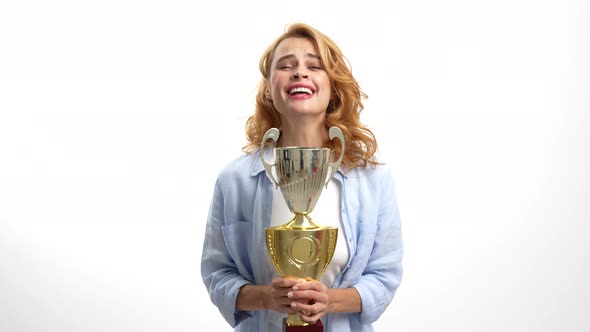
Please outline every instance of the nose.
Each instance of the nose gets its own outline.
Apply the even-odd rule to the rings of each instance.
[[[308,74],[302,70],[300,69],[299,69],[295,71],[292,76],[293,79],[297,79],[302,78],[306,79],[308,78]]]

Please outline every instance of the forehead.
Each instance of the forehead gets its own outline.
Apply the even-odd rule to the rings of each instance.
[[[318,55],[317,48],[312,40],[306,38],[300,37],[289,37],[280,42],[277,46],[275,50],[273,58],[273,62],[285,56],[290,55]]]

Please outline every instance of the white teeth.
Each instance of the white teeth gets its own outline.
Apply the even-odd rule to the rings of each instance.
[[[291,89],[289,92],[290,95],[300,92],[302,92],[308,94],[312,94],[312,90],[308,88],[302,87],[298,87]]]

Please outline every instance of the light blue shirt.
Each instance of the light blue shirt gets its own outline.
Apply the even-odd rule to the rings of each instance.
[[[257,152],[237,158],[222,170],[216,182],[206,228],[201,265],[201,273],[211,299],[226,320],[236,331],[255,332],[266,331],[269,317],[267,310],[237,311],[235,305],[240,288],[246,284],[269,285],[274,271],[267,263],[267,255],[263,229],[270,226],[272,208],[273,184],[265,173]],[[342,216],[345,236],[350,252],[350,260],[334,282],[333,288],[355,287],[361,298],[363,310],[359,313],[334,313],[322,317],[325,332],[373,332],[372,323],[378,319],[390,303],[401,281],[402,273],[402,248],[401,227],[392,172],[388,166],[380,165],[375,167],[355,168],[345,173],[338,170],[333,178],[340,183],[342,190]]]

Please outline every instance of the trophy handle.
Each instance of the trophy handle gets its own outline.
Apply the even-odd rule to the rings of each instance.
[[[278,182],[273,175],[271,171],[272,167],[277,165],[275,164],[270,164],[266,162],[264,158],[265,146],[265,142],[270,139],[271,139],[276,143],[280,135],[280,131],[276,128],[271,128],[267,130],[261,142],[260,153],[260,158],[263,165],[266,171],[266,172],[277,188],[279,186]]]
[[[342,161],[344,154],[345,146],[344,137],[342,131],[339,127],[334,126],[329,129],[329,137],[332,141],[334,138],[338,138],[340,142],[341,146],[341,151],[340,156],[337,161],[333,163],[329,163],[330,171],[329,175],[325,183],[325,187],[327,188],[329,181],[333,178]]]

